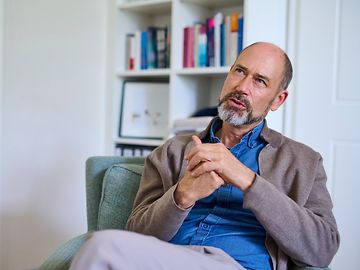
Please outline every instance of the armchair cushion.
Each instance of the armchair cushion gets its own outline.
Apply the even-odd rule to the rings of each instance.
[[[142,171],[143,171],[143,165],[137,164],[114,164],[106,172],[103,179],[102,192],[99,208],[98,217],[98,230],[111,229],[124,229],[128,218],[130,214],[135,196],[138,189]]]

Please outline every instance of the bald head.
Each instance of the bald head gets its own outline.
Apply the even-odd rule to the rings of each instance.
[[[263,51],[267,51],[273,54],[274,58],[275,57],[277,56],[282,58],[282,64],[283,62],[281,80],[279,86],[279,91],[287,89],[292,79],[293,73],[292,65],[290,60],[287,54],[279,47],[274,44],[266,42],[256,42],[244,48],[241,52],[239,56],[247,50],[251,48],[255,48],[260,50]]]

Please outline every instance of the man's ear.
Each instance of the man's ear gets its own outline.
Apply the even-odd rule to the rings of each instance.
[[[274,100],[272,101],[271,108],[270,106],[271,111],[275,111],[284,103],[288,96],[288,92],[285,88],[285,90],[280,91],[276,96]]]

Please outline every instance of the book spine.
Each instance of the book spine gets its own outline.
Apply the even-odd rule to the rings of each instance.
[[[136,70],[140,70],[141,68],[141,31],[139,30],[138,29],[135,33],[135,58],[134,56],[135,60],[134,69]]]
[[[199,56],[199,67],[206,67],[207,59],[207,40],[206,27],[205,25],[201,25],[200,29],[199,40],[199,46],[198,50]]]
[[[214,18],[209,18],[206,20],[207,30],[207,67],[214,66],[214,41]]]
[[[184,27],[184,41],[183,60],[183,67],[193,67],[194,65],[194,26]]]
[[[189,26],[188,39],[188,43],[189,41],[188,47],[189,51],[188,58],[188,67],[194,67],[194,28],[192,25],[190,28]]]
[[[232,65],[236,59],[238,54],[238,20],[239,14],[236,12],[232,12],[230,16],[230,61],[231,61],[230,65]]]
[[[226,60],[226,66],[231,66],[230,51],[230,16],[228,15],[225,20],[225,27],[224,32],[225,30],[225,36]]]
[[[243,23],[244,21],[243,16],[239,16],[238,21],[238,55],[239,55],[243,48]]]
[[[226,66],[226,42],[225,27],[225,23],[222,23],[220,29],[220,63],[221,66]]]
[[[144,32],[141,32],[141,69],[147,69],[148,65],[147,64],[148,61],[147,56],[148,34],[146,31],[142,31]]]
[[[223,14],[219,12],[214,17],[214,66],[220,66],[220,62],[221,48],[220,46],[221,34],[220,28],[223,21]]]
[[[194,67],[199,67],[199,45],[200,31],[201,25],[200,23],[196,23],[194,27]]]
[[[148,61],[148,68],[152,69],[157,68],[156,61],[156,53],[157,55],[156,48],[156,28],[154,27],[148,27],[147,34],[148,32],[148,43],[147,41],[148,47],[147,49],[148,53],[147,57]]]
[[[125,66],[127,70],[133,70],[134,68],[135,47],[135,42],[134,34],[127,34],[126,37],[126,61]]]
[[[166,67],[170,68],[170,60],[171,56],[170,58],[171,52],[171,28],[172,27],[168,26],[166,28]]]
[[[157,28],[156,33],[156,67],[159,68],[165,68],[166,66],[166,28]]]
[[[188,62],[187,63],[188,56],[188,37],[189,27],[185,27],[183,30],[183,67],[189,67],[187,66]]]

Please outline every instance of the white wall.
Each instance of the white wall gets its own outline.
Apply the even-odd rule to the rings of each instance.
[[[59,1],[39,0],[5,0],[4,50],[3,107],[3,127],[1,131],[3,139],[3,185],[1,217],[4,232],[1,242],[1,269],[29,269],[39,265],[61,242],[86,231],[85,194],[85,159],[90,155],[104,154],[105,95],[106,27],[106,1],[86,0],[63,0]]]
[[[2,158],[2,110],[3,106],[2,105],[3,83],[3,32],[4,28],[3,23],[4,18],[3,14],[4,8],[4,1],[0,0],[0,247],[3,242],[2,211],[3,186],[2,188],[3,183]],[[1,246],[0,248],[0,253],[1,251]],[[1,261],[1,257],[0,255],[0,259]]]

